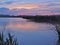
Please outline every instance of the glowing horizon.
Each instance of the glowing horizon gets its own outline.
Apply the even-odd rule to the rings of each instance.
[[[34,1],[30,0],[29,1],[27,0],[15,0],[11,1],[13,0],[9,0],[3,1],[5,0],[0,0],[0,8],[4,7],[5,8],[9,9],[9,11],[5,12],[4,11],[4,15],[5,13],[8,14],[6,13],[12,14],[16,15],[14,14],[18,15],[20,14],[23,15],[50,15],[57,14],[55,15],[60,14],[60,0],[32,0]],[[0,11],[0,14],[2,14],[3,12]],[[5,9],[5,11],[6,11],[6,10]]]

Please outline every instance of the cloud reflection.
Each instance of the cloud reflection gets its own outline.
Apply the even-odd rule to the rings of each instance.
[[[45,30],[55,30],[55,27],[51,24],[52,25],[48,24],[43,23],[43,24],[31,22],[27,22],[27,20],[23,19],[12,19],[14,20],[9,19],[10,21],[6,27],[7,30],[20,31],[27,30],[28,31],[32,31]]]

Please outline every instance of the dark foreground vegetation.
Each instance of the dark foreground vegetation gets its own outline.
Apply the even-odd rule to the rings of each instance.
[[[58,33],[58,39],[59,37],[57,45],[60,45],[60,25],[55,25],[57,33]]]
[[[8,37],[5,39],[3,32],[1,33],[0,34],[0,45],[18,45],[17,40],[16,38],[12,38],[14,37],[9,33],[8,32]]]

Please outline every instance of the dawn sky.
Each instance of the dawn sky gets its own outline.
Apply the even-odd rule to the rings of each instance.
[[[21,14],[22,15],[51,15],[56,14],[54,15],[59,14],[60,14],[60,0],[0,0],[0,14],[3,14],[1,13],[5,14],[9,14],[16,15],[14,14],[19,15]]]

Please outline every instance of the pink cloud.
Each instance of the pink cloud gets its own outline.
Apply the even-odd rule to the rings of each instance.
[[[46,2],[41,3],[37,4],[39,3],[20,3],[14,2],[14,3],[7,5],[3,6],[5,5],[2,6],[9,8],[10,10],[10,14],[12,14],[16,15],[14,14],[19,15],[49,15],[56,14],[60,14],[60,2],[48,2],[50,3]],[[1,5],[0,4],[0,6],[1,6]]]

